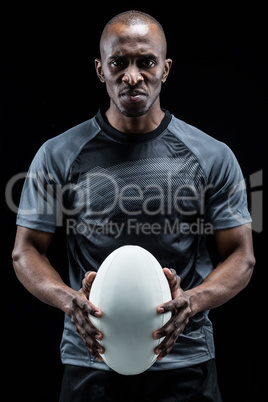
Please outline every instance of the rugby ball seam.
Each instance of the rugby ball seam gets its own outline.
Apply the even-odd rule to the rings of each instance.
[[[106,269],[104,277],[105,279],[107,275],[110,267],[112,263],[117,256],[120,251],[120,247],[115,254],[114,252],[114,255],[110,262],[109,266]],[[101,304],[103,292],[102,291],[104,284],[104,280],[103,280],[100,292],[100,297],[98,303],[98,309],[99,307],[102,312]],[[99,328],[98,328],[101,333],[101,319],[99,323]],[[101,344],[103,343],[100,341],[101,342],[97,341]]]
[[[156,273],[157,280],[159,287],[159,289],[163,289],[162,288],[159,278],[159,275],[157,274]],[[164,315],[165,313],[161,315],[161,325],[162,323],[161,327],[163,327],[164,323]],[[143,251],[144,255],[145,255],[147,260],[148,260],[149,263],[150,259],[148,255],[148,254]],[[157,346],[158,346],[163,338],[159,338],[161,339],[157,340]],[[161,298],[162,302],[160,303],[161,305],[164,301],[163,299],[163,295],[161,292]],[[158,261],[155,258],[154,265],[156,265],[155,262],[155,261],[160,265]],[[161,328],[156,328],[156,330],[159,329]],[[156,314],[158,314],[157,312],[156,310]],[[156,305],[155,310],[157,307]]]

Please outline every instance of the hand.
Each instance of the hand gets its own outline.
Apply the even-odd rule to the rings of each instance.
[[[166,312],[170,310],[173,314],[170,320],[161,328],[157,330],[153,333],[153,339],[159,339],[165,336],[165,339],[155,348],[154,352],[158,355],[157,360],[160,361],[170,352],[180,334],[182,333],[189,320],[190,315],[191,311],[190,304],[190,299],[188,295],[182,290],[180,286],[181,280],[174,269],[163,268],[163,270],[168,280],[172,296],[172,300],[163,304],[159,305],[157,308],[157,313],[161,314]]]
[[[91,287],[97,273],[90,271],[86,273],[84,278],[82,282],[82,287],[76,294],[72,299],[72,303],[70,317],[72,322],[75,326],[76,330],[79,334],[83,340],[87,347],[89,351],[98,361],[102,361],[102,358],[99,353],[103,354],[105,350],[103,346],[99,344],[97,340],[101,340],[103,338],[103,334],[99,331],[97,329],[90,321],[88,314],[100,318],[102,314],[101,310],[94,306],[88,299]]]

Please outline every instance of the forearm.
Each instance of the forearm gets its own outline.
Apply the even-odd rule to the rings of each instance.
[[[230,255],[225,261],[220,263],[207,277],[202,284],[192,289],[186,291],[186,293],[190,298],[191,312],[190,316],[194,316],[198,312],[218,307],[228,301],[245,288],[249,281],[253,271],[254,261],[249,257],[240,254],[240,253],[236,253]]]
[[[26,289],[40,300],[48,304],[60,309],[69,315],[70,313],[71,300],[76,292],[63,282],[60,276],[50,263],[46,256],[42,255],[34,248],[29,248],[13,254],[13,263],[16,274],[21,283],[25,286]]]

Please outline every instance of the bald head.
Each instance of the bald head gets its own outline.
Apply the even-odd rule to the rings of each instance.
[[[167,44],[165,34],[161,25],[155,18],[150,15],[146,13],[134,10],[130,10],[119,14],[112,18],[105,26],[101,36],[100,45],[100,50],[102,54],[102,49],[104,45],[105,41],[113,31],[113,29],[120,25],[128,27],[132,27],[140,25],[153,25],[153,30],[154,34],[159,36],[160,43],[162,48],[163,55],[166,57],[167,48]]]

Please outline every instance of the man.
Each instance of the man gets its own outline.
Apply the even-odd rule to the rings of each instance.
[[[244,288],[250,280],[254,264],[249,214],[242,174],[234,156],[228,147],[178,119],[161,109],[159,94],[171,68],[172,61],[166,57],[166,39],[161,25],[150,15],[136,11],[128,11],[113,18],[105,27],[100,40],[100,58],[95,60],[96,72],[101,82],[105,84],[110,100],[109,110],[100,110],[95,117],[48,141],[41,147],[34,159],[24,186],[17,221],[18,225],[13,257],[16,274],[25,287],[39,299],[64,311],[66,315],[61,347],[62,362],[66,365],[60,400],[66,402],[71,401],[221,401],[215,367],[212,325],[208,317],[208,311],[228,301]],[[156,350],[157,362],[146,372],[136,376],[122,376],[110,370],[101,359],[105,349],[98,342],[104,335],[91,324],[88,314],[101,319],[102,312],[88,301],[89,292],[99,266],[110,252],[124,244],[137,244],[151,252],[164,268],[171,289],[172,300],[157,307],[158,315],[170,310],[173,314],[169,322],[151,335],[156,339],[165,337]],[[68,241],[70,287],[64,283],[47,258],[46,252],[57,226],[63,224],[63,213]],[[213,232],[221,260],[214,270],[205,245],[205,234]]]

